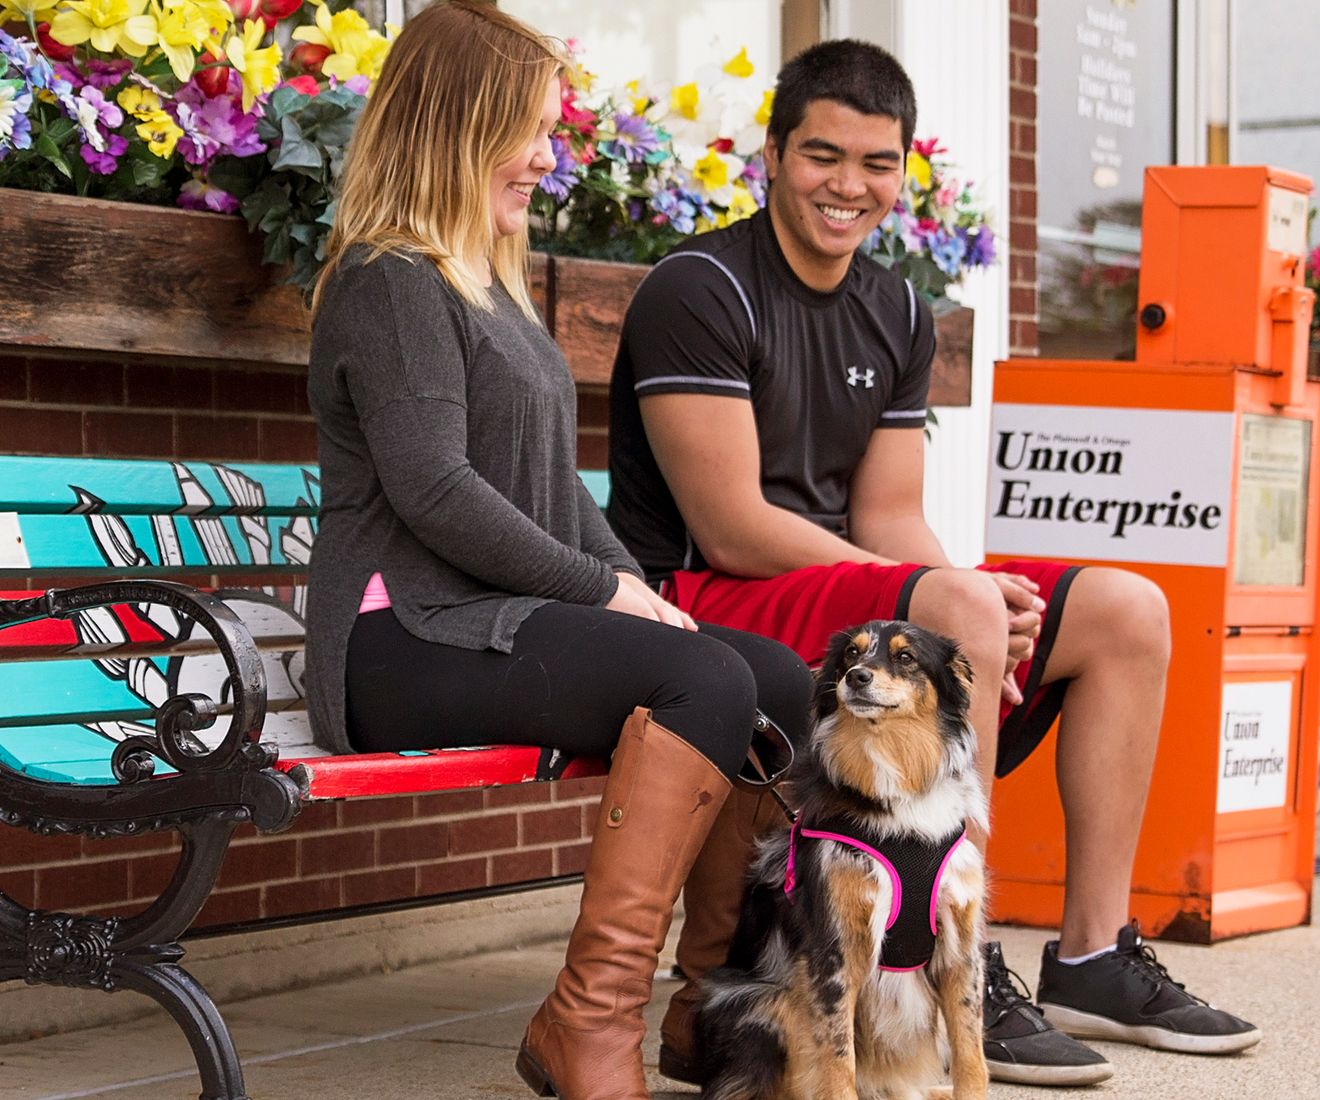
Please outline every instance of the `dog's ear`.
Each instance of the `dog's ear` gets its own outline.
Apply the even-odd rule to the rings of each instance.
[[[830,644],[824,659],[816,674],[817,686],[815,701],[817,718],[823,718],[835,712],[838,708],[837,687],[843,661],[843,654],[852,640],[854,631],[847,630],[838,632],[831,637]]]
[[[940,640],[946,648],[945,659],[943,663],[939,695],[949,709],[954,713],[949,716],[960,722],[964,720],[970,705],[974,673],[970,661],[952,640],[941,637]]]

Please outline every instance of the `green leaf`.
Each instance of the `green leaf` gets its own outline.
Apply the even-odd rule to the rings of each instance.
[[[323,153],[314,143],[302,140],[286,141],[280,145],[278,156],[272,164],[273,171],[289,170],[307,172],[318,175],[324,165]]]
[[[305,106],[313,98],[286,84],[276,88],[267,101],[266,117],[272,121],[282,123],[290,112],[294,112]]]
[[[49,132],[43,132],[36,140],[33,147],[42,157],[53,165],[62,175],[71,180],[73,179],[73,174],[68,162]]]

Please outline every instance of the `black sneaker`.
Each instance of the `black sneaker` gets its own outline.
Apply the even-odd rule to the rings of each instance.
[[[1135,919],[1118,933],[1117,949],[1082,964],[1068,965],[1058,962],[1058,941],[1049,941],[1044,948],[1037,1000],[1046,1019],[1069,1035],[1134,1043],[1163,1050],[1205,1054],[1226,1054],[1240,1051],[1259,1043],[1262,1033],[1248,1022],[1216,1008],[1187,992],[1182,984],[1174,981],[1141,936]]]
[[[993,1080],[1033,1085],[1078,1086],[1097,1083],[1111,1077],[1114,1069],[1099,1053],[1050,1026],[1025,994],[1026,988],[1020,977],[1006,967],[999,942],[989,941],[983,945],[985,975],[983,1048],[990,1076]]]

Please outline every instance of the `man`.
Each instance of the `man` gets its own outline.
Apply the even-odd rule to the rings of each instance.
[[[870,618],[904,618],[957,639],[975,668],[972,714],[986,786],[1024,760],[1059,715],[1058,782],[1066,819],[1067,877],[1061,936],[1045,946],[1037,1007],[1018,992],[996,944],[986,944],[985,1047],[993,1078],[1039,1084],[1088,1084],[1113,1073],[1102,1056],[1059,1030],[1205,1054],[1235,1052],[1260,1040],[1256,1028],[1193,997],[1169,977],[1126,919],[1130,877],[1157,739],[1170,646],[1167,604],[1157,586],[1122,570],[1029,562],[975,570],[953,569],[922,515],[923,431],[934,336],[930,311],[906,282],[856,251],[898,200],[917,114],[912,86],[895,58],[868,43],[839,41],[813,46],[780,72],[764,153],[770,186],[766,211],[731,227],[695,238],[661,261],[640,286],[628,313],[611,387],[610,520],[654,583],[694,618],[765,632],[817,663],[831,632]],[[731,931],[751,835],[770,821],[766,806],[731,798],[684,893],[687,921],[677,960],[690,980],[717,964]],[[697,988],[690,982],[675,995],[664,1024],[661,1071],[691,1081],[690,1016]]]

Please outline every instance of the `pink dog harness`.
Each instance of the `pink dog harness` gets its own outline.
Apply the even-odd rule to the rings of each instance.
[[[880,863],[889,875],[893,894],[878,969],[889,971],[909,971],[921,969],[931,960],[938,932],[936,916],[939,885],[952,853],[967,836],[964,828],[932,843],[909,835],[887,838],[879,849],[837,830],[805,828],[799,819],[791,828],[784,891],[791,900],[796,884],[796,847],[799,839],[829,840],[855,848]],[[827,821],[821,824],[828,826],[836,823]]]

